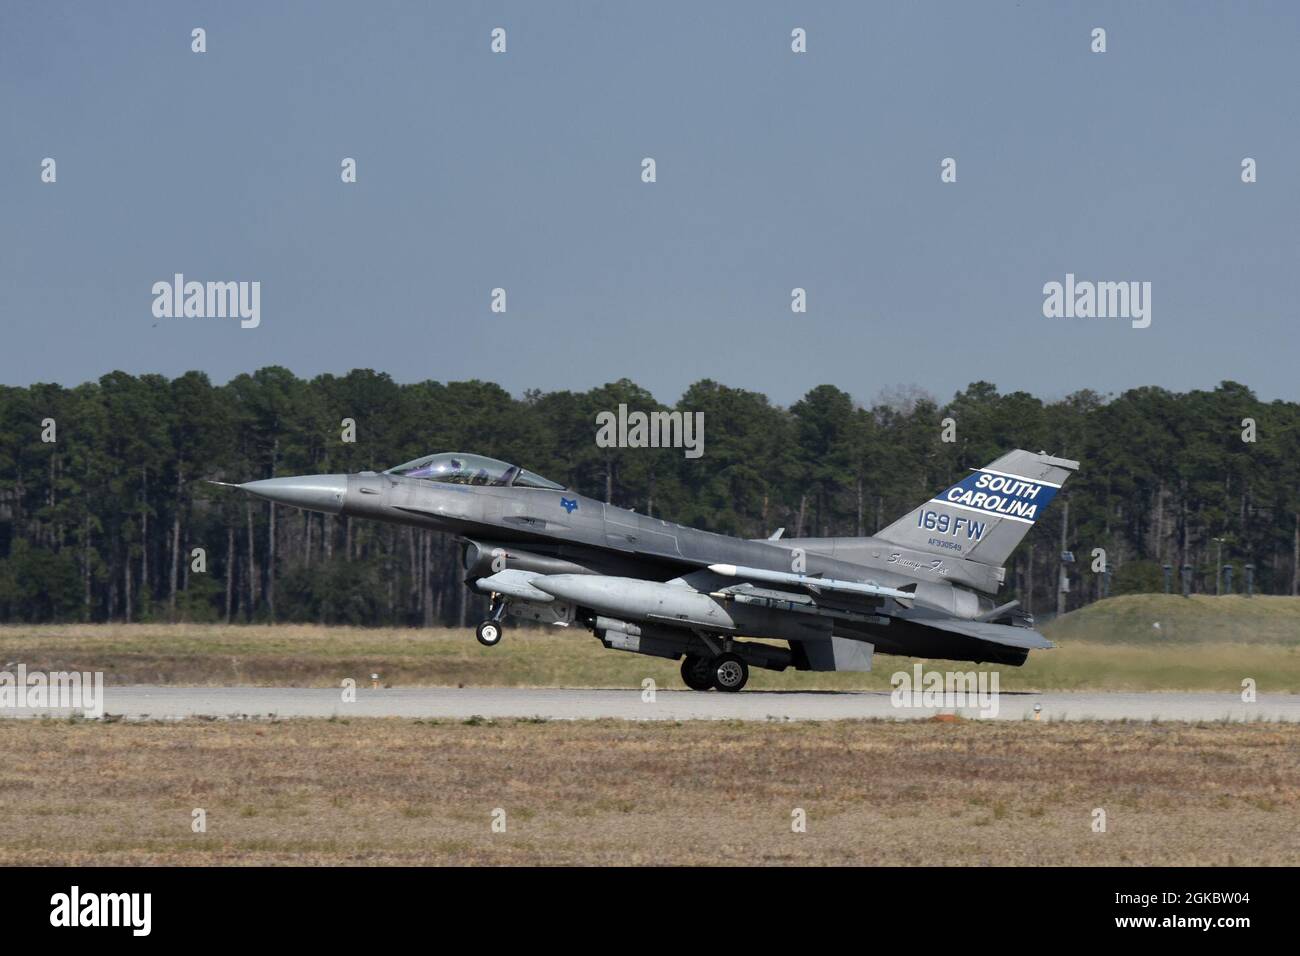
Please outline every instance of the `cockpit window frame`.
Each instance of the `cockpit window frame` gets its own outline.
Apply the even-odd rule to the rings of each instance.
[[[540,475],[504,461],[472,453],[440,452],[422,456],[386,470],[382,473],[394,477],[403,477],[443,484],[456,484],[477,487],[505,487],[563,491],[567,488]],[[441,460],[454,467],[456,471],[440,470],[426,474],[412,474],[432,467]]]

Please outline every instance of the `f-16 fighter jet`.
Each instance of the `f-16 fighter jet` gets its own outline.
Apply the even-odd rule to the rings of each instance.
[[[748,540],[702,531],[602,503],[512,464],[472,454],[439,452],[381,472],[270,478],[233,486],[270,501],[315,511],[397,523],[454,534],[462,549],[466,586],[490,598],[488,616],[476,627],[479,642],[491,647],[501,642],[506,616],[546,624],[589,629],[607,648],[680,660],[682,679],[692,689],[737,692],[745,686],[751,667],[823,671],[869,671],[874,651],[904,656],[1021,665],[1031,649],[1051,647],[1013,601],[998,603],[1007,558],[1078,466],[1077,462],[1017,449],[967,476],[870,537],[784,538],[780,530],[765,540]]]

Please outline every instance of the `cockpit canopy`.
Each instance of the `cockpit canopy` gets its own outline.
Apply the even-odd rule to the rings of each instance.
[[[384,474],[448,483],[481,486],[505,486],[565,490],[564,486],[512,464],[478,455],[457,453],[438,453],[425,456],[387,470]]]

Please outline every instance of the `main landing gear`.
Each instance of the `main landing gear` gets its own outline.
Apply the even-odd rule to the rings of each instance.
[[[497,645],[502,639],[504,632],[502,624],[506,610],[506,600],[494,594],[488,618],[480,623],[476,629],[476,637],[480,644],[489,647]]]
[[[740,691],[746,685],[749,674],[748,667],[743,659],[733,653],[723,653],[709,658],[687,655],[683,660],[681,668],[681,677],[688,687],[694,690],[705,691],[712,687],[720,691],[732,693]]]
[[[681,669],[681,676],[684,682],[691,690],[706,691],[712,686],[708,659],[688,655],[683,658]]]

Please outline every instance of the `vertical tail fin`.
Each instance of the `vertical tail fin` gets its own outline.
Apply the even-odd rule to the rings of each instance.
[[[1017,449],[969,475],[877,533],[876,537],[914,550],[946,555],[1000,568],[1069,477],[1080,466],[1078,462]]]

